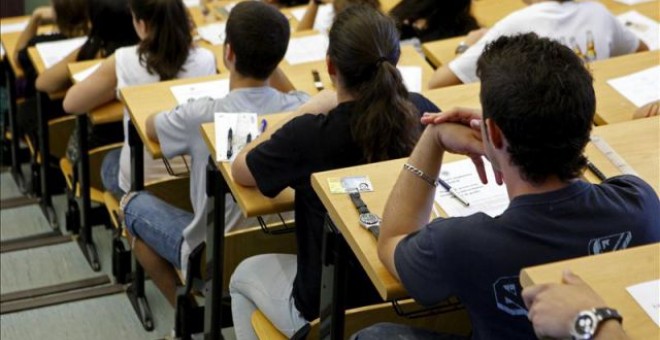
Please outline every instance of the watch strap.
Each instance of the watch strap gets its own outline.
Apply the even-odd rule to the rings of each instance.
[[[594,313],[596,314],[599,319],[599,323],[604,321],[613,319],[619,321],[617,322],[622,323],[623,319],[621,315],[619,314],[617,310],[611,308],[605,307],[601,307],[603,308],[596,308],[594,309]]]
[[[356,192],[351,192],[349,195],[353,203],[358,210],[360,214],[369,213],[368,207],[367,206],[361,198],[360,194],[357,190]]]
[[[367,227],[367,228],[375,237],[377,240],[379,237],[380,231],[380,227],[379,225],[375,225],[373,226]]]

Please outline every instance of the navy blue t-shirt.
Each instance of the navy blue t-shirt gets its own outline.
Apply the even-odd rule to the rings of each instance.
[[[519,196],[513,199],[505,213],[494,218],[480,212],[467,217],[438,219],[401,241],[395,252],[395,264],[403,285],[419,303],[430,305],[452,296],[458,296],[466,306],[471,319],[474,339],[536,339],[521,294],[518,274],[522,268],[565,259],[598,254],[660,241],[660,203],[657,195],[649,185],[639,178],[625,175],[612,178],[598,185],[577,181],[562,189],[548,193]]]
[[[319,316],[322,265],[321,261],[323,226],[326,210],[311,185],[311,173],[353,166],[367,163],[361,150],[351,136],[351,123],[353,118],[361,113],[354,110],[355,102],[347,102],[341,104],[326,115],[304,115],[296,118],[287,123],[267,140],[248,153],[246,160],[247,165],[256,180],[257,186],[264,195],[274,197],[287,187],[295,188],[295,211],[297,250],[297,270],[292,293],[296,307],[307,320],[313,320]],[[356,259],[349,259],[348,275],[351,287],[347,293],[348,308],[381,301],[367,276]],[[439,112],[438,108],[427,99],[418,94],[411,93],[409,99],[416,107],[420,115],[425,112]],[[389,155],[393,159],[404,157],[409,155],[393,152]]]

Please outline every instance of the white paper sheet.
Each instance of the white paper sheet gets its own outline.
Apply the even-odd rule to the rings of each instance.
[[[505,185],[496,185],[494,176],[492,172],[490,163],[484,159],[485,166],[488,176],[488,184],[484,186],[481,182],[474,166],[470,159],[444,164],[441,168],[440,178],[458,191],[460,195],[466,199],[470,205],[466,207],[440,185],[436,191],[435,200],[446,213],[451,217],[467,216],[479,212],[483,212],[492,217],[500,215],[509,206],[509,200]]]
[[[614,1],[628,5],[632,6],[633,5],[639,4],[647,2],[658,1],[656,0],[614,0]]]
[[[421,93],[422,89],[422,71],[421,67],[417,66],[399,66],[397,67],[401,74],[405,85],[409,92],[414,92]]]
[[[200,5],[200,0],[183,0],[185,6],[189,8],[192,7],[199,7]]]
[[[0,57],[4,58],[5,54],[4,46],[1,43],[0,45]]]
[[[4,24],[0,25],[0,33],[4,34],[8,33],[17,32],[21,32],[26,28],[28,24],[28,20],[26,20],[21,22],[10,24]]]
[[[215,99],[219,99],[225,97],[229,92],[229,79],[224,79],[222,80],[212,81],[189,84],[184,85],[172,86],[170,89],[178,104],[181,105],[194,100],[206,97],[209,97]]]
[[[633,103],[638,107],[640,107],[654,101],[660,100],[660,66],[656,66],[631,74],[621,77],[608,80],[608,84]]]
[[[73,75],[73,77],[76,82],[80,82],[84,80],[97,70],[101,65],[101,63],[100,62],[92,66]]]
[[[39,43],[35,46],[43,62],[46,69],[50,68],[75,50],[83,45],[87,39],[87,37],[75,38],[51,42]]]
[[[255,139],[259,135],[258,122],[258,117],[256,113],[215,113],[214,117],[216,149],[216,161],[233,161],[237,155],[247,143]]]
[[[197,32],[201,38],[213,45],[220,45],[224,43],[225,39],[225,33],[226,23],[215,23],[196,28]]]
[[[655,21],[633,10],[622,14],[616,17],[618,20],[629,29],[652,50],[656,50],[660,48],[660,25]]]
[[[326,56],[328,45],[328,37],[325,35],[320,34],[311,36],[290,39],[288,49],[285,57],[287,62],[292,65],[320,60],[324,60]]]
[[[636,301],[655,323],[660,328],[660,280],[655,280],[627,287],[627,290]]]
[[[334,10],[332,4],[323,4],[318,7],[317,13],[313,27],[313,29],[322,32],[327,32],[330,28],[334,19]],[[295,9],[291,11],[292,15],[296,18],[299,23],[302,19],[306,11],[306,7],[302,8]]]

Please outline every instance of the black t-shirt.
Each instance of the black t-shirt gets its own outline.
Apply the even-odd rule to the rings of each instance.
[[[59,33],[54,33],[56,34],[37,35],[30,39],[26,47],[18,52],[18,61],[23,71],[26,82],[24,96],[29,97],[33,96],[36,92],[35,88],[35,84],[37,76],[36,72],[28,54],[28,47],[32,47],[38,43],[49,42],[67,39],[67,37]]]
[[[295,211],[297,246],[298,250],[297,259],[298,267],[293,289],[293,296],[297,308],[307,320],[313,320],[319,316],[321,277],[322,268],[321,261],[323,226],[326,210],[311,186],[310,177],[312,173],[328,170],[353,166],[366,163],[365,159],[356,143],[352,140],[350,128],[351,117],[359,112],[353,112],[354,102],[341,103],[326,115],[303,115],[290,121],[247,155],[247,164],[257,183],[259,190],[266,196],[273,197],[289,186],[295,190]],[[348,277],[351,283],[347,296],[349,307],[363,305],[378,301],[378,296],[369,279],[355,258],[350,258],[349,262]],[[435,105],[419,94],[411,94],[410,99],[420,112],[440,112]],[[408,156],[401,154],[392,158],[398,158]]]
[[[438,219],[401,241],[395,250],[395,264],[402,283],[412,297],[421,303],[431,305],[453,295],[459,297],[468,310],[471,320],[474,339],[536,339],[521,294],[519,273],[522,268],[561,260],[613,251],[660,241],[660,203],[654,190],[642,180],[633,176],[617,176],[597,185],[577,181],[564,188],[553,192],[515,197],[502,215],[494,218],[482,213],[465,217]]]

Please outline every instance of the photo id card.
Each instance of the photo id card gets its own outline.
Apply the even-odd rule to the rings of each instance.
[[[372,184],[368,176],[349,176],[338,178],[339,177],[328,178],[328,182],[331,193],[340,194],[344,194],[355,191],[364,192],[370,192],[374,191]]]

